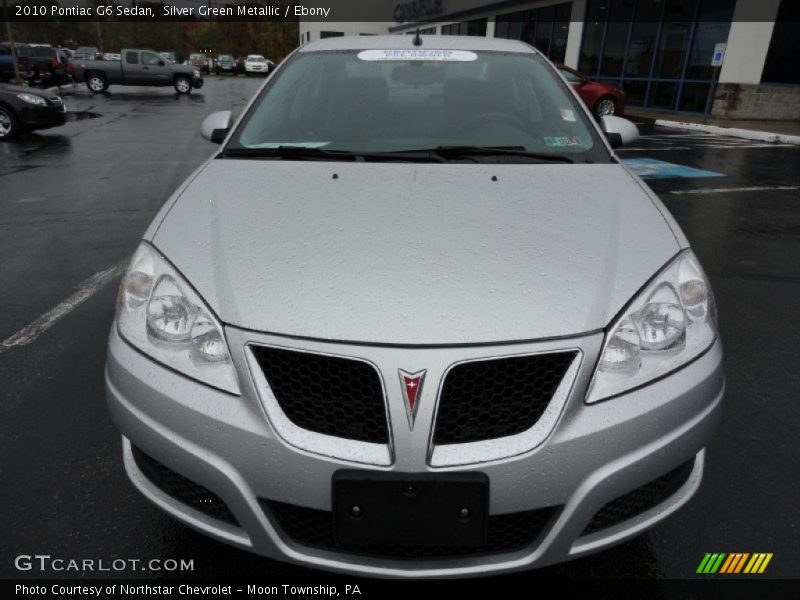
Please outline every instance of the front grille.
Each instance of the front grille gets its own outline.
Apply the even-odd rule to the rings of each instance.
[[[261,346],[253,346],[252,350],[282,411],[297,426],[318,433],[360,441],[384,444],[388,443],[388,430],[383,389],[379,375],[375,368],[363,361]]]
[[[299,545],[357,555],[401,559],[443,559],[462,556],[499,554],[517,551],[532,546],[550,522],[555,512],[555,508],[545,508],[528,511],[489,516],[487,543],[480,547],[452,546],[427,546],[380,544],[342,544],[335,541],[333,534],[333,513],[294,505],[260,499],[261,507],[274,517],[285,536]]]
[[[695,459],[692,459],[660,477],[632,491],[609,502],[598,511],[583,532],[583,535],[590,534],[622,522],[646,511],[662,503],[680,489],[688,479],[693,469]]]
[[[518,434],[534,426],[546,409],[567,370],[575,357],[575,352],[556,353],[504,358],[464,363],[456,366],[448,372],[440,396],[433,443],[439,445],[465,443],[493,439]]]
[[[227,506],[217,495],[200,485],[175,472],[146,454],[136,447],[132,445],[132,454],[137,466],[147,479],[162,491],[181,502],[216,519],[235,525],[239,525],[235,517]]]

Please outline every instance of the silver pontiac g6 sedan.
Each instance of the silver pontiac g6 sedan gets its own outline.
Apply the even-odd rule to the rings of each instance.
[[[124,276],[110,338],[106,376],[108,407],[121,433],[126,473],[144,495],[173,517],[213,537],[269,557],[334,571],[391,577],[451,577],[512,571],[556,563],[616,544],[646,530],[684,505],[700,486],[707,444],[719,419],[724,380],[715,304],[708,280],[676,222],[651,190],[619,161],[612,148],[637,138],[636,126],[618,117],[604,117],[598,125],[550,63],[530,46],[515,41],[437,36],[377,36],[328,39],[299,48],[275,70],[235,124],[228,111],[208,116],[201,133],[222,146],[171,197],[148,229]]]

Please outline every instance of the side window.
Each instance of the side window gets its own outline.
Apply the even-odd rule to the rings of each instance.
[[[142,64],[149,66],[157,66],[161,60],[159,56],[153,53],[142,53]]]
[[[137,52],[127,52],[126,55],[126,63],[131,64],[139,64],[139,57]]]
[[[573,73],[567,70],[559,69],[560,74],[570,83],[576,83],[581,82],[581,78]]]

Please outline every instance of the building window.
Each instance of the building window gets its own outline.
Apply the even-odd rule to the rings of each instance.
[[[344,33],[342,32],[326,31],[321,31],[320,34],[320,39],[330,38],[335,37],[343,37]]]
[[[727,41],[736,0],[587,0],[584,30],[579,58],[579,70],[590,78],[616,80],[625,92],[629,105],[702,113],[713,72],[710,62],[715,44]]]
[[[563,62],[566,50],[566,45],[572,9],[572,3],[568,2],[552,6],[498,15],[495,20],[495,37],[520,40],[535,47],[555,62]]]
[[[798,34],[798,25],[800,21],[800,3],[795,0],[782,0],[779,10],[766,60],[762,78],[763,83],[793,84],[800,85],[800,36]]]
[[[436,35],[436,27],[431,27],[427,28],[421,29],[418,30],[420,35]],[[409,35],[416,35],[417,31],[416,29],[414,30],[404,32]]]
[[[450,24],[442,26],[442,35],[451,35],[476,36],[485,37],[487,28],[487,19],[483,18],[464,22]]]

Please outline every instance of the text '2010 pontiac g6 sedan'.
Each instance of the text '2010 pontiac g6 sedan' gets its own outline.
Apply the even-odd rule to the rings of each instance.
[[[169,199],[144,236],[122,280],[105,373],[109,410],[122,435],[125,468],[135,487],[167,513],[210,536],[272,558],[335,571],[391,577],[445,577],[504,572],[552,564],[605,548],[641,533],[685,504],[700,486],[707,444],[719,419],[724,380],[715,304],[708,280],[680,228],[652,191],[619,161],[612,148],[637,138],[637,127],[620,117],[602,117],[599,126],[547,58],[523,43],[508,40],[416,35],[326,39],[300,47],[275,70],[235,124],[227,111],[206,118],[201,133],[222,146]]]

